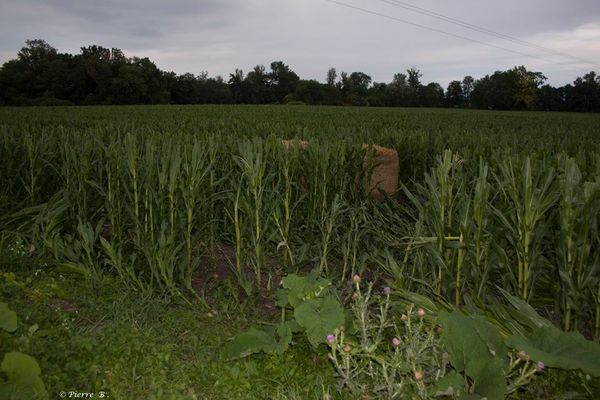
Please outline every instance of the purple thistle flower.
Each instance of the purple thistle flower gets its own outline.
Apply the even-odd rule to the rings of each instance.
[[[382,291],[383,295],[387,296],[388,295],[391,293],[391,288],[389,287],[384,287]]]
[[[336,339],[335,336],[336,335],[330,334],[328,335],[327,336],[327,341],[330,345],[334,344]]]
[[[538,361],[536,365],[537,370],[540,371],[544,369],[545,368],[545,364],[541,361]]]
[[[392,345],[395,347],[399,347],[401,343],[401,341],[398,337],[394,337],[392,340]]]

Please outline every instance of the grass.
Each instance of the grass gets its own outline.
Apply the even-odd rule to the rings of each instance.
[[[116,278],[104,276],[98,280],[83,280],[80,276],[59,272],[28,257],[15,260],[4,253],[0,287],[1,301],[7,302],[18,315],[19,327],[14,334],[0,333],[0,354],[16,349],[35,357],[41,366],[43,379],[51,398],[57,398],[61,391],[95,392],[106,391],[113,399],[179,399],[322,398],[316,394],[333,383],[333,377],[323,360],[315,365],[306,345],[279,357],[265,355],[243,361],[224,361],[220,356],[222,344],[257,317],[249,307],[231,314],[209,313],[199,305],[193,307],[173,297],[141,296],[134,294]],[[224,303],[233,299],[221,298],[219,302],[226,311]],[[39,327],[33,334],[29,333],[33,326]]]

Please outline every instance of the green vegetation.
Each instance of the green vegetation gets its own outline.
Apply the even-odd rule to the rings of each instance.
[[[545,83],[547,79],[541,72],[528,71],[523,65],[476,79],[470,76],[450,82],[446,90],[437,82],[421,83],[422,73],[414,67],[407,69],[405,73],[395,73],[390,83],[376,82],[365,72],[338,73],[334,67],[326,72],[326,84],[315,80],[303,80],[283,61],[272,61],[268,69],[259,64],[246,73],[237,68],[227,77],[209,77],[207,71],[199,74],[186,73],[181,75],[161,70],[148,58],[128,57],[121,50],[94,45],[82,47],[79,54],[60,53],[43,40],[27,40],[15,58],[4,63],[0,68],[0,105],[41,106],[136,104],[246,104],[339,105],[393,107],[452,107],[506,110],[526,110],[600,112],[600,77],[594,70],[561,87],[554,87]]]
[[[40,376],[51,398],[61,391],[108,392],[115,398],[395,398],[548,398],[572,395],[594,399],[599,393],[600,285],[600,135],[597,115],[471,111],[465,110],[252,106],[152,106],[116,107],[0,109],[0,285],[0,326],[14,332],[0,331],[0,357],[18,352],[38,360]],[[401,190],[376,202],[363,190],[363,142],[394,148],[399,153]],[[311,146],[285,148],[280,141],[285,138],[308,140]],[[0,382],[10,385],[15,376],[3,366]]]

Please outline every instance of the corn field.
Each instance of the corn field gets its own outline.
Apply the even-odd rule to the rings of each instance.
[[[135,291],[201,296],[193,287],[194,280],[207,281],[224,245],[235,250],[229,265],[236,284],[248,295],[257,295],[282,274],[313,269],[340,283],[357,274],[370,274],[412,291],[428,290],[457,305],[492,303],[502,289],[523,299],[564,327],[600,339],[600,116],[571,114],[316,107],[238,106],[149,106],[23,109],[0,109],[0,223],[3,237],[21,236],[37,252],[53,259],[59,265],[89,275],[116,274]],[[398,151],[400,162],[400,192],[381,201],[373,201],[361,186],[363,143],[383,145]],[[281,139],[310,140],[307,150],[283,148]]]

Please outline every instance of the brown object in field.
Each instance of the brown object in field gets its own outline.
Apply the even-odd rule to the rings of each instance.
[[[363,168],[366,174],[364,182],[365,188],[373,199],[382,200],[384,197],[379,189],[391,196],[395,195],[398,189],[399,161],[398,154],[395,150],[376,145],[371,145],[363,144],[363,149],[369,150],[370,146],[374,151],[371,160],[373,168],[371,174],[369,182],[367,182],[369,170],[369,156],[366,155],[363,162]]]
[[[398,154],[395,150],[376,145],[371,145],[363,144],[362,148],[368,151],[371,146],[374,151],[370,159],[373,167],[371,173],[370,180],[368,180],[369,166],[369,154],[365,155],[363,162],[363,167],[365,175],[364,182],[364,187],[372,199],[383,200],[383,196],[379,189],[391,196],[395,195],[398,189],[399,161]],[[309,142],[301,140],[297,141],[293,140],[281,140],[284,147],[288,149],[297,143],[300,149],[307,149]]]
[[[296,144],[296,141],[294,140],[285,140],[285,138],[282,142],[285,148],[288,149]],[[297,142],[299,146],[300,149],[307,149],[309,143],[308,141],[298,140]]]

